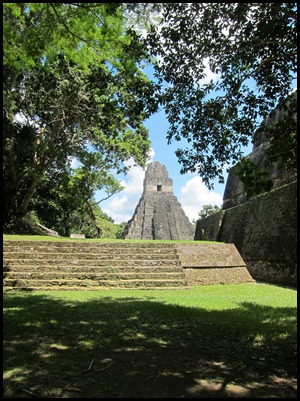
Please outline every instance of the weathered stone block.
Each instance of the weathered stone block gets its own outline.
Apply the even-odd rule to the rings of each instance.
[[[85,238],[85,235],[83,234],[70,234],[70,238],[77,239],[81,239]]]
[[[255,283],[245,266],[241,267],[237,267],[209,268],[198,268],[200,269],[192,268],[186,268],[184,269],[186,281],[188,286],[199,285],[204,285],[227,284],[234,284],[251,283]]]
[[[225,244],[221,243],[211,244],[174,244],[179,258],[180,263],[184,270],[186,280],[188,285],[230,284],[253,283],[254,281],[246,267],[245,263],[236,248],[234,244]]]
[[[208,243],[201,244],[197,243],[193,244],[181,244],[179,243],[174,245],[178,254],[180,262],[183,267],[204,267],[208,268],[213,267],[232,267],[245,266],[245,262],[237,250],[234,244],[217,243],[213,244],[206,244]]]
[[[223,210],[221,211],[216,213],[206,218],[200,219],[197,222],[195,234],[195,239],[198,240],[202,240],[217,241],[219,232],[225,212]]]

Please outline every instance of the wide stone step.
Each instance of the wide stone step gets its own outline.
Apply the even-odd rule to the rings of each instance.
[[[4,286],[6,290],[13,289],[44,290],[65,289],[94,290],[115,288],[119,289],[126,288],[130,289],[177,288],[184,288],[186,281],[174,244],[121,242],[113,243],[61,242],[5,241],[4,248],[4,259],[3,268]]]
[[[159,260],[163,259],[166,260],[177,260],[178,258],[176,254],[164,254],[162,253],[158,254],[144,253],[136,253],[134,254],[130,253],[126,254],[116,253],[104,254],[96,253],[78,252],[74,253],[62,252],[58,253],[50,252],[45,253],[32,251],[33,252],[6,252],[4,251],[3,255],[5,260],[12,259],[25,259],[29,260],[34,259],[39,259],[46,260],[50,255],[52,260],[58,259],[69,260],[73,259],[77,260],[81,259],[88,260],[154,260],[152,259]]]
[[[4,261],[3,266],[4,290],[15,289],[56,290],[77,289],[81,290],[121,288],[187,288],[192,285],[199,285],[253,282],[244,262],[233,244],[213,243],[214,244],[175,242],[171,243],[147,242],[143,243],[137,242],[101,242],[97,243],[64,241],[59,242],[47,241],[16,241],[4,241]]]
[[[95,290],[102,287],[121,288],[156,287],[160,287],[181,286],[185,285],[185,281],[181,279],[138,279],[116,280],[87,280],[89,279],[82,280],[53,279],[49,280],[43,279],[38,280],[12,279],[5,279],[5,286],[15,289],[22,288],[27,288],[38,289],[42,287],[66,287],[70,288],[75,287],[81,287],[95,289]]]
[[[74,245],[68,246],[70,245],[62,246],[60,243],[59,246],[55,245],[28,245],[24,246],[20,245],[6,245],[3,249],[4,253],[8,255],[10,253],[21,252],[32,253],[30,252],[41,253],[47,253],[51,252],[56,253],[77,253],[79,252],[97,254],[132,254],[139,253],[148,254],[146,253],[155,254],[176,254],[174,246],[170,247],[171,246],[164,247],[160,246],[158,247],[150,246],[145,247],[111,246],[98,246]]]
[[[144,285],[143,286],[127,287],[116,287],[100,286],[96,288],[94,287],[90,287],[70,286],[72,287],[64,286],[50,286],[52,287],[44,286],[39,286],[38,288],[34,288],[29,286],[21,287],[17,287],[5,286],[5,291],[21,290],[28,291],[33,291],[31,290],[40,291],[100,291],[102,290],[107,291],[115,289],[120,290],[141,290],[139,289],[146,290],[162,290],[166,289],[170,290],[177,289],[175,290],[182,289],[189,289],[190,287],[185,284],[181,285],[174,285],[176,286],[169,285],[165,287],[163,286],[155,286],[152,282],[152,284],[148,286]]]
[[[111,272],[105,271],[101,272],[80,272],[76,273],[72,272],[63,272],[55,271],[57,272],[50,271],[52,272],[12,272],[6,273],[4,280],[23,280],[45,280],[66,279],[95,280],[100,280],[119,279],[123,280],[130,279],[183,279],[184,277],[183,272],[168,272],[164,271],[158,272],[147,272],[143,271],[135,272]]]
[[[171,265],[149,265],[141,266],[141,264],[124,266],[124,265],[117,266],[115,265],[95,266],[91,265],[92,266],[81,265],[83,266],[75,265],[32,265],[26,264],[22,265],[18,264],[14,265],[9,265],[4,266],[3,271],[8,273],[18,273],[22,272],[25,273],[46,272],[44,273],[53,272],[63,272],[78,273],[82,272],[95,273],[109,272],[113,273],[132,272],[155,272],[153,273],[162,272],[182,272],[182,268],[179,266],[179,262],[175,263],[177,264]]]
[[[29,269],[34,268],[34,266],[44,269],[51,267],[55,268],[62,269],[66,267],[70,267],[70,268],[75,266],[88,268],[97,267],[142,267],[151,266],[156,267],[161,266],[180,266],[180,260],[163,260],[165,259],[157,260],[115,260],[111,259],[107,260],[95,260],[77,259],[69,260],[58,259],[54,260],[50,259],[7,259],[3,261],[4,270],[11,269],[17,267],[19,267],[25,270]]]
[[[84,242],[76,240],[68,242],[64,241],[60,242],[44,241],[38,241],[6,240],[3,245],[4,245],[4,249],[10,247],[22,247],[22,249],[29,247],[29,249],[37,247],[58,248],[83,248],[90,249],[88,248],[107,249],[133,249],[131,250],[140,249],[174,249],[174,243],[152,242],[125,242]]]

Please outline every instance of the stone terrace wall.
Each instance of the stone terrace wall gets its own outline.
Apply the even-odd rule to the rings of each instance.
[[[296,287],[297,267],[297,181],[251,199],[247,202],[198,221],[194,240],[217,240],[221,242],[234,244],[244,260],[251,275],[255,280],[260,281]],[[219,230],[215,229],[220,224]]]
[[[197,223],[195,233],[195,239],[198,240],[205,240],[216,241],[218,240],[218,236],[222,222],[225,213],[226,212],[222,210],[222,211],[216,213],[206,218],[197,221]]]
[[[214,244],[198,243],[196,242],[193,244],[176,243],[175,246],[181,265],[184,271],[187,284],[191,286],[196,285],[223,284],[255,283],[246,267],[245,263],[238,252],[234,244]]]

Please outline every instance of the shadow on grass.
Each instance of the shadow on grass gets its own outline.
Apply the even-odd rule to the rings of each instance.
[[[72,302],[43,295],[26,295],[11,293],[4,296],[4,398],[220,398],[296,398],[296,308],[275,308],[243,302],[238,309],[215,311],[166,304],[150,298],[114,298],[108,297],[80,302]]]

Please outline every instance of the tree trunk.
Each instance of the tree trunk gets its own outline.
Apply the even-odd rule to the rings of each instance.
[[[96,218],[94,213],[92,207],[88,201],[86,201],[88,209],[88,213],[91,219],[93,224],[97,231],[97,238],[101,238],[102,236],[102,229],[98,226],[96,222]]]
[[[16,224],[18,224],[26,214],[30,202],[35,192],[41,177],[35,177],[32,182],[28,190],[26,195],[23,200],[16,215]]]

